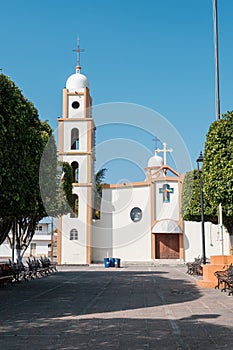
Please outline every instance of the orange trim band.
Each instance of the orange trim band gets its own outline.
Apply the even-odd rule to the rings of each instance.
[[[140,187],[147,187],[151,185],[147,182],[134,182],[132,183],[115,184],[106,184],[102,185],[102,188],[105,189],[123,188]]]

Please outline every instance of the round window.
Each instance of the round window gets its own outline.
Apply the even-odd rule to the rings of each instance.
[[[72,103],[72,107],[75,109],[78,109],[80,105],[81,104],[77,101],[75,101]]]
[[[137,222],[141,220],[142,216],[142,210],[140,208],[136,207],[135,207],[131,210],[130,215],[130,217],[133,222]]]

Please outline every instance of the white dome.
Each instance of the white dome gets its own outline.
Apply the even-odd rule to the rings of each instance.
[[[87,77],[82,74],[78,73],[74,73],[76,74],[73,74],[67,79],[66,84],[66,88],[70,91],[72,92],[77,91],[82,91],[85,87],[89,88],[89,83]]]
[[[158,155],[156,151],[155,150],[155,155],[150,158],[148,162],[148,167],[161,167],[163,164],[163,158],[159,156]]]

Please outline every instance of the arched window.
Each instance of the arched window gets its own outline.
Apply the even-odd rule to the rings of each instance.
[[[73,177],[72,182],[74,183],[78,183],[79,181],[79,163],[75,161],[71,163],[72,169],[72,179]]]
[[[78,150],[79,148],[79,130],[77,128],[73,128],[71,131],[71,149],[74,150]]]
[[[72,229],[70,232],[70,240],[78,240],[78,233],[77,229]]]
[[[73,194],[72,197],[72,211],[70,217],[72,218],[76,218],[78,217],[79,207],[79,198],[77,194]]]

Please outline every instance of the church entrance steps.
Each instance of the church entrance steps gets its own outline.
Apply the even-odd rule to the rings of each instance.
[[[155,259],[154,261],[153,259],[153,264],[156,265],[184,265],[184,260],[182,259]]]
[[[184,265],[184,263],[183,259],[154,259],[154,260],[143,262],[145,261],[124,261],[122,262],[122,266],[148,266],[173,265]]]

